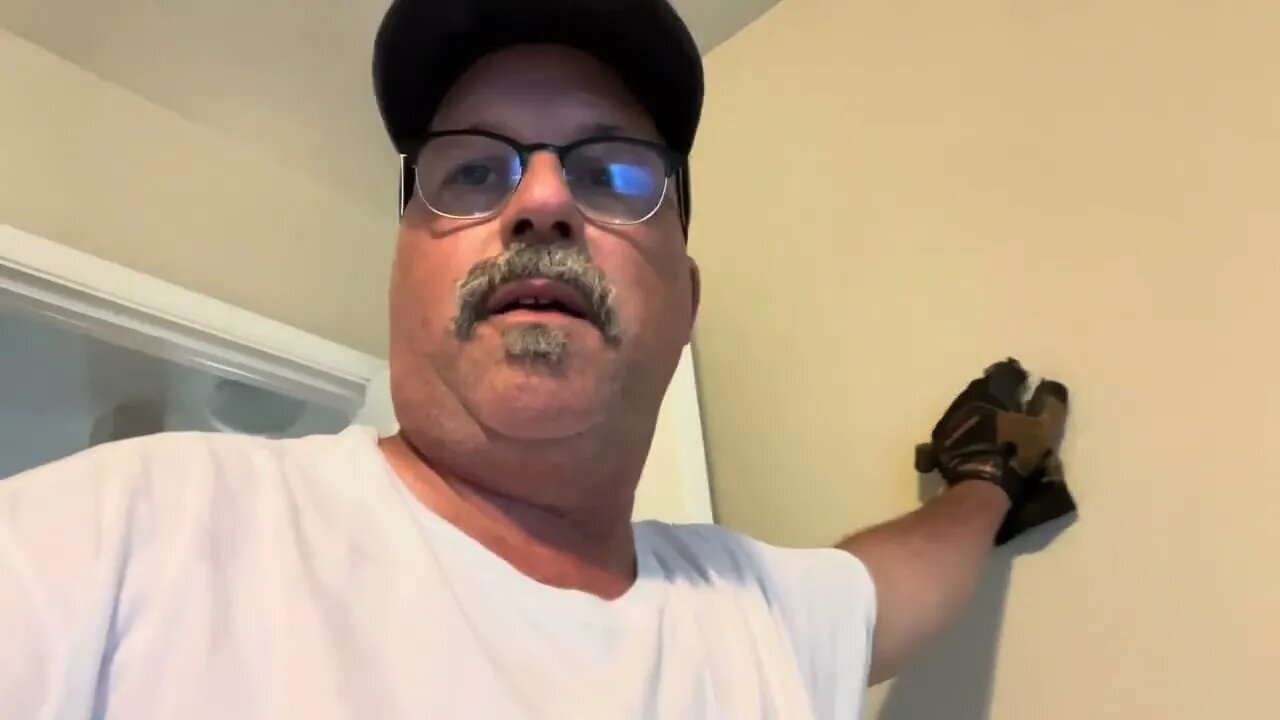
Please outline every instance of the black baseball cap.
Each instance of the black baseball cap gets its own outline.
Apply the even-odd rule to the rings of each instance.
[[[374,90],[381,116],[391,141],[401,155],[413,156],[432,121],[442,100],[462,74],[485,55],[512,45],[543,43],[565,45],[587,53],[614,69],[649,113],[668,147],[687,158],[693,146],[703,106],[704,78],[701,56],[691,33],[667,0],[393,0],[381,23],[375,41],[373,63]],[[687,163],[678,181],[685,224],[689,210]]]

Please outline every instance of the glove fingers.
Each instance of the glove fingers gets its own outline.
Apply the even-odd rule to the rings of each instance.
[[[1051,380],[1041,381],[1027,404],[1027,414],[1036,418],[1043,423],[1049,444],[1055,450],[1060,446],[1065,430],[1069,408],[1067,387],[1061,383]]]
[[[1044,379],[1039,383],[1026,405],[1026,413],[1032,415],[1039,415],[1054,405],[1060,405],[1065,408],[1069,406],[1069,393],[1067,387],[1060,382],[1048,379]]]
[[[1022,410],[1024,393],[1029,374],[1015,358],[1008,358],[987,368],[981,381],[985,385],[988,395],[995,400],[995,404],[1002,409],[1015,412]]]
[[[952,415],[959,409],[976,403],[990,406],[996,409],[1017,412],[1023,408],[1022,400],[1028,376],[1027,372],[1013,358],[992,365],[986,369],[983,376],[972,380],[965,389],[950,405],[944,417]]]

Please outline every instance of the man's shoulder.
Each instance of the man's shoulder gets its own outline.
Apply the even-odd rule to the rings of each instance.
[[[768,623],[785,636],[786,646],[766,654],[781,662],[789,648],[802,673],[810,699],[826,708],[857,708],[868,672],[877,609],[875,588],[865,566],[853,555],[837,548],[788,548],[771,545],[738,532],[713,525],[672,525],[646,521],[636,525],[637,544],[643,559],[646,548],[652,557],[641,561],[641,575],[656,576],[668,586],[667,601],[712,607],[715,616],[737,613],[739,617]]]
[[[732,529],[712,524],[675,524],[656,521],[645,521],[635,524],[635,531],[639,545],[656,558],[663,567],[692,571],[710,577],[757,582],[767,577],[771,564],[777,561],[777,555],[785,551]]]
[[[656,552],[679,550],[691,551],[696,554],[707,552],[736,552],[759,542],[741,533],[722,526],[706,523],[671,523],[655,520],[646,520],[634,523],[634,531],[639,541]]]
[[[658,551],[688,551],[698,554],[797,554],[803,556],[841,552],[828,548],[791,548],[773,544],[728,527],[709,523],[670,523],[653,520],[647,520],[634,523],[635,533],[642,543]]]
[[[846,551],[831,547],[807,548],[791,548],[768,543],[731,529],[711,524],[671,524],[646,520],[635,525],[638,542],[670,573],[683,576],[692,575],[708,580],[729,580],[741,586],[752,586],[768,593],[784,593],[791,589],[811,592],[813,581],[821,581],[826,587],[838,582],[861,595],[871,591],[870,577],[860,560]]]
[[[64,576],[88,573],[105,558],[130,556],[180,545],[183,538],[209,537],[218,528],[234,528],[239,535],[251,534],[253,519],[286,517],[286,507],[347,507],[347,489],[361,484],[341,481],[370,464],[376,435],[362,428],[337,435],[281,440],[218,433],[167,433],[105,444],[0,481],[0,557],[7,543],[10,549],[42,560],[56,555]]]
[[[0,482],[0,501],[17,496],[28,496],[46,491],[54,484],[62,491],[117,490],[136,483],[174,463],[189,464],[201,456],[207,456],[215,447],[229,450],[245,443],[244,439],[233,436],[219,437],[213,433],[162,433],[101,444],[19,473]]]
[[[0,507],[48,503],[65,506],[112,506],[133,502],[141,496],[153,500],[187,494],[199,488],[215,485],[244,487],[285,473],[291,469],[324,468],[329,455],[342,445],[362,441],[372,444],[373,440],[351,436],[357,429],[338,435],[323,435],[284,440],[223,433],[174,432],[157,434],[103,444],[0,481]]]
[[[208,432],[166,432],[101,444],[18,474],[7,480],[0,481],[1,488],[57,476],[86,477],[88,481],[99,482],[105,477],[117,475],[143,475],[168,468],[180,468],[214,460],[234,460],[266,456],[273,456],[285,459],[306,454],[338,441],[341,435],[321,435],[282,440],[240,434]]]

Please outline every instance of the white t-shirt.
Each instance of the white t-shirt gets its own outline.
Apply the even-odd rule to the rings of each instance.
[[[169,434],[103,446],[0,483],[0,719],[387,720],[434,718],[676,718],[860,718],[875,615],[874,589],[864,565],[843,550],[780,550],[713,526],[636,525],[639,580],[617,601],[541,585],[520,573],[417,502],[387,466],[370,428],[352,428],[339,435],[280,441],[217,434]]]

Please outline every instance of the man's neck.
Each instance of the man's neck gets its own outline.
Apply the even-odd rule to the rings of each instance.
[[[503,485],[447,471],[420,452],[408,439],[398,435],[380,441],[380,448],[392,469],[422,504],[535,581],[551,586],[575,589],[607,599],[619,598],[635,581],[635,552],[630,518],[631,500],[613,502],[612,506],[562,507],[535,503],[494,489]],[[536,467],[530,465],[528,482],[538,482]]]

